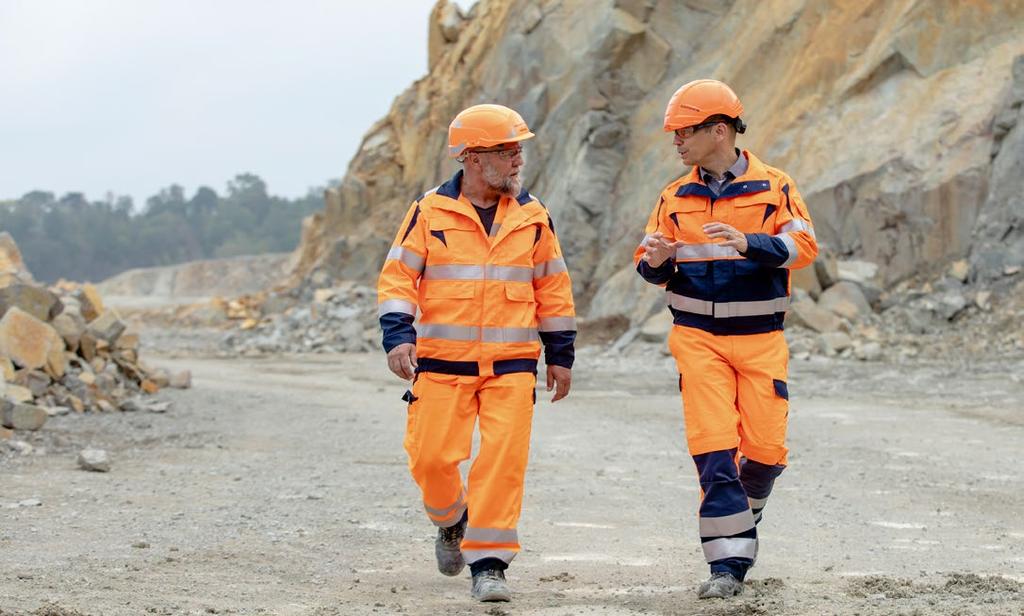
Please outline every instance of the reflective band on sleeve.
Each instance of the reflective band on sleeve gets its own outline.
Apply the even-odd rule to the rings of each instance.
[[[387,256],[387,260],[398,260],[417,272],[422,272],[424,268],[425,257],[419,255],[412,251],[398,246],[391,248]]]
[[[567,266],[563,258],[557,258],[535,265],[533,272],[533,278],[536,279],[563,272],[567,272]]]
[[[788,258],[779,267],[785,268],[792,264],[798,256],[798,249],[795,241],[789,233],[783,233],[774,237],[781,239],[786,246],[789,254]]]
[[[466,541],[480,542],[485,543],[512,544],[518,544],[517,529],[511,529],[477,528],[467,526],[464,537]]]
[[[702,548],[707,561],[711,562],[728,558],[734,558],[738,557],[742,558],[755,559],[757,550],[757,540],[749,538],[721,538],[702,543]]]
[[[705,538],[712,537],[726,537],[738,534],[754,528],[754,520],[750,509],[735,514],[718,517],[699,517],[700,536]]]
[[[508,564],[515,558],[517,551],[509,550],[501,550],[485,549],[481,550],[471,549],[463,549],[462,552],[466,562],[469,564],[488,558],[496,558]]]
[[[408,301],[396,299],[380,302],[378,312],[380,317],[388,313],[401,313],[416,316],[416,305]]]
[[[577,328],[575,317],[546,317],[539,319],[539,331],[543,332],[556,331],[575,331]]]
[[[740,257],[739,252],[734,248],[715,243],[704,243],[700,244],[687,244],[676,249],[676,260],[680,261],[690,259],[708,259],[734,257]]]
[[[782,226],[779,231],[780,233],[784,233],[800,231],[804,231],[809,232],[813,237],[813,228],[805,221],[801,219],[794,219]]]

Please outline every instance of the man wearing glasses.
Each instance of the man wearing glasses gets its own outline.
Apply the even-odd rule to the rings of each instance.
[[[508,601],[511,594],[503,573],[520,548],[516,527],[520,512],[530,436],[538,360],[542,344],[545,351],[547,391],[555,390],[552,402],[566,397],[570,388],[576,330],[571,283],[550,216],[542,203],[521,186],[522,142],[534,136],[518,113],[501,105],[477,105],[460,112],[450,125],[448,154],[463,166],[451,179],[416,199],[410,206],[383,267],[378,286],[379,311],[388,366],[397,376],[414,382],[404,398],[409,404],[405,443],[411,474],[420,488],[427,516],[439,529],[434,548],[439,570],[446,575],[457,576],[468,562],[472,573],[472,596],[481,601]],[[474,424],[480,419],[480,448],[464,487],[458,464],[470,457]]]
[[[693,169],[663,190],[646,227],[646,236],[634,254],[637,271],[649,282],[667,287],[667,303],[675,321],[668,341],[678,367],[688,448],[695,462],[702,491],[699,513],[700,540],[712,576],[697,589],[699,598],[728,597],[741,593],[745,575],[757,556],[757,526],[774,482],[788,462],[785,444],[788,410],[787,368],[788,350],[782,331],[789,300],[790,270],[811,265],[818,251],[808,210],[790,176],[765,164],[748,151],[735,149],[736,134],[745,132],[742,103],[725,83],[707,79],[686,83],[671,97],[664,119],[664,131],[675,133],[673,142],[681,161]]]

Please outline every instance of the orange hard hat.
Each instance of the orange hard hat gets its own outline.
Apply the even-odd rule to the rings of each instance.
[[[494,104],[480,104],[468,108],[460,112],[450,124],[448,134],[448,152],[450,157],[456,158],[463,154],[467,149],[492,147],[507,143],[519,142],[536,136],[530,130],[520,114],[510,108]]]
[[[678,89],[672,96],[666,109],[664,121],[664,131],[669,132],[700,124],[712,116],[723,115],[738,120],[743,111],[743,105],[732,89],[724,83],[711,79],[702,79],[689,82]],[[740,120],[734,124],[738,132],[744,132],[745,126]]]

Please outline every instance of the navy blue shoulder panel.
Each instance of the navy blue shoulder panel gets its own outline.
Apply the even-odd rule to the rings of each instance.
[[[438,187],[436,193],[443,196],[456,200],[458,200],[461,193],[461,186],[463,174],[463,170],[459,170],[447,181]]]
[[[522,190],[516,198],[516,201],[521,205],[526,205],[534,199],[530,194],[527,189],[523,188]]]

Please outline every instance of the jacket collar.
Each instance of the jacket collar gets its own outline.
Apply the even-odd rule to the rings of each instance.
[[[741,156],[746,156],[748,164],[746,172],[735,179],[717,196],[701,180],[699,167],[694,166],[686,177],[685,181],[680,185],[675,194],[678,197],[695,195],[708,197],[713,201],[725,198],[730,198],[767,191],[771,188],[770,177],[767,173],[765,165],[748,150],[741,150]]]

